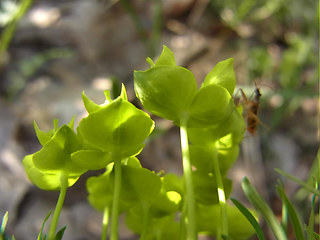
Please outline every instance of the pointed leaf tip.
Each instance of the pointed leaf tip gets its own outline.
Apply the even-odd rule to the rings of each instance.
[[[207,75],[201,87],[204,87],[211,84],[215,84],[220,85],[224,87],[229,91],[230,95],[232,95],[235,88],[236,82],[235,73],[233,67],[234,58],[230,58],[225,60],[218,62],[213,69]]]
[[[95,111],[99,109],[100,107],[100,106],[92,101],[92,100],[88,98],[84,92],[84,90],[82,93],[82,97],[84,105],[88,113],[94,112]]]
[[[174,66],[176,65],[175,60],[174,54],[173,53],[167,46],[163,45],[163,49],[162,52],[155,65],[156,67],[159,66],[167,66],[169,65]]]
[[[73,115],[73,117],[70,122],[69,121],[68,127],[73,130],[74,129],[74,125],[75,117],[77,115]]]
[[[127,100],[127,95],[125,87],[123,83],[122,84],[122,88],[120,96],[123,100]]]
[[[35,120],[33,123],[36,134],[39,141],[42,146],[44,146],[51,138],[51,134],[49,133],[43,132],[45,131],[40,130]]]
[[[108,103],[112,102],[111,95],[109,90],[105,90],[104,93],[106,100],[105,99],[105,104],[110,104]]]
[[[148,58],[146,58],[147,63],[151,66],[149,67],[154,67],[155,65],[153,61],[149,56]]]

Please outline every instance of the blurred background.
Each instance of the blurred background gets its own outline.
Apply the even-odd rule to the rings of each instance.
[[[125,83],[130,101],[141,108],[133,90],[133,70],[147,69],[146,57],[157,58],[164,43],[174,52],[177,64],[189,68],[194,74],[200,86],[205,76],[219,61],[232,57],[237,78],[237,88],[242,88],[250,100],[257,85],[262,94],[259,111],[260,127],[254,136],[248,135],[244,138],[239,159],[229,175],[234,181],[233,196],[245,202],[239,182],[246,175],[277,213],[281,211],[275,188],[277,179],[282,178],[288,194],[298,203],[302,203],[296,193],[297,185],[279,176],[273,168],[279,168],[304,180],[308,179],[309,172],[314,170],[313,163],[317,156],[319,140],[318,117],[319,104],[318,87],[319,68],[318,61],[319,46],[318,3],[314,0],[241,0],[68,0],[0,0],[0,216],[9,211],[8,233],[15,233],[16,239],[36,239],[43,220],[49,210],[54,208],[58,193],[39,191],[28,181],[21,163],[23,157],[40,149],[33,127],[33,120],[37,121],[40,129],[45,130],[52,128],[53,119],[58,118],[61,124],[69,122],[74,114],[78,122],[85,114],[80,92],[85,91],[87,96],[101,104],[104,100],[103,90],[109,89],[114,96],[118,95],[121,83]],[[93,210],[86,201],[85,176],[68,191],[65,207],[60,218],[61,226],[67,225],[65,240],[99,239],[101,230],[101,214]],[[153,170],[182,174],[181,163],[179,130],[169,122],[153,117],[157,123],[156,133],[139,156],[143,166]],[[136,239],[133,235],[121,224],[121,239]],[[235,97],[240,97],[241,93],[237,92]]]

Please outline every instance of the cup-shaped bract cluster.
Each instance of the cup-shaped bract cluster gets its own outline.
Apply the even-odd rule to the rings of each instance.
[[[197,225],[198,232],[203,232],[210,235],[216,236],[220,230],[221,218],[218,193],[222,184],[225,197],[228,198],[232,189],[232,181],[226,178],[228,171],[237,159],[239,151],[239,145],[246,129],[241,107],[236,107],[232,97],[236,82],[233,67],[233,59],[229,59],[219,62],[205,78],[198,90],[196,81],[192,73],[187,69],[176,65],[173,53],[165,45],[162,52],[156,63],[149,59],[150,68],[145,71],[134,71],[135,92],[145,108],[151,113],[173,121],[177,126],[181,126],[182,122],[187,125],[187,132],[189,140],[190,158],[193,169],[192,174],[194,199],[195,197]],[[229,222],[229,234],[233,237],[239,235],[241,240],[253,235],[253,230],[249,223],[234,206],[227,205]],[[164,185],[171,186],[172,190],[181,197],[182,203],[185,199],[183,181],[173,175],[167,175]],[[127,220],[128,226],[138,233],[137,221],[142,217],[130,210]],[[161,224],[161,220],[165,218],[169,222],[170,214],[154,219],[154,223]],[[175,222],[171,219],[171,226],[175,226]],[[162,236],[167,236],[165,229]],[[206,218],[205,211],[209,211]],[[150,222],[150,229],[154,226]],[[240,222],[235,225],[231,222]],[[220,182],[218,187],[218,178]]]
[[[59,190],[61,186],[61,179],[62,175],[68,179],[68,187],[72,186],[83,173],[87,171],[87,170],[71,160],[71,155],[72,153],[81,149],[81,143],[77,136],[73,130],[73,124],[74,120],[72,119],[68,125],[64,125],[58,128],[58,121],[54,120],[54,128],[47,132],[41,131],[35,122],[34,124],[37,136],[42,147],[40,150],[33,154],[27,155],[23,160],[23,164],[26,172],[30,180],[38,187],[45,190]]]
[[[106,95],[106,104],[98,105],[93,102],[83,94],[83,100],[89,114],[80,121],[77,131],[83,147],[82,149],[72,154],[72,159],[81,166],[87,169],[94,170],[105,168],[109,163],[136,155],[143,149],[145,140],[152,131],[154,127],[154,123],[148,114],[137,108],[127,100],[127,98],[124,86],[123,86],[121,95],[114,100],[110,100],[108,92]]]
[[[187,119],[189,127],[207,127],[218,123],[228,118],[232,113],[234,106],[232,96],[231,96],[235,87],[235,76],[232,65],[234,59],[229,59],[219,63],[208,75],[201,87],[197,90],[197,84],[193,74],[187,69],[176,65],[174,56],[170,49],[164,46],[162,53],[156,63],[149,59],[150,68],[145,71],[134,71],[134,81],[135,91],[137,96],[148,111],[163,118],[171,120],[180,127],[180,122]],[[223,73],[228,72],[228,74]]]

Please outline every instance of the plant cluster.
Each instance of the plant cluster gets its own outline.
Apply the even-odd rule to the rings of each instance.
[[[142,167],[137,157],[144,147],[144,143],[154,128],[154,122],[147,113],[139,109],[128,101],[124,85],[119,97],[111,99],[109,91],[105,91],[106,101],[98,106],[83,93],[82,100],[89,115],[81,120],[75,132],[73,118],[68,125],[58,126],[58,120],[54,120],[54,128],[47,132],[42,131],[35,122],[35,130],[42,148],[33,154],[25,156],[22,163],[31,182],[41,189],[61,191],[51,222],[48,234],[43,234],[43,225],[37,239],[62,240],[65,227],[57,232],[57,224],[67,191],[86,171],[104,169],[104,174],[87,179],[88,202],[97,210],[103,212],[101,239],[118,239],[118,214],[126,214],[126,225],[143,240],[150,239],[185,239],[190,240],[197,239],[199,234],[214,236],[218,239],[247,239],[256,232],[260,239],[264,239],[262,231],[256,219],[255,212],[250,211],[237,201],[232,199],[235,206],[228,201],[232,188],[232,180],[227,178],[228,171],[236,160],[239,152],[239,146],[245,130],[245,124],[242,115],[242,107],[234,104],[232,97],[236,82],[233,67],[233,59],[228,59],[218,63],[206,77],[198,90],[193,73],[187,69],[176,65],[173,53],[165,45],[161,55],[155,63],[148,57],[150,68],[144,71],[134,71],[135,92],[145,109],[155,115],[170,120],[180,128],[183,174],[179,176],[172,173],[157,173]],[[243,183],[243,189],[254,206],[268,221],[281,239],[286,239],[281,227],[276,221],[270,210],[246,178]],[[292,206],[285,194],[283,188],[279,188],[280,195],[289,210],[289,215],[297,219]],[[0,239],[10,239],[5,236],[4,231],[7,219],[7,214],[1,228]],[[304,236],[299,227],[298,236]],[[44,225],[51,213],[45,218]],[[313,191],[318,194],[318,190]]]
[[[103,228],[101,239],[106,239],[108,234],[112,240],[118,239],[118,214],[126,214],[126,222],[129,228],[143,239],[196,239],[200,233],[218,237],[229,236],[234,239],[246,239],[254,233],[250,224],[237,208],[227,203],[232,187],[232,181],[226,177],[228,171],[238,157],[239,147],[245,127],[240,107],[234,105],[232,96],[236,83],[233,68],[233,59],[228,59],[217,64],[207,76],[199,89],[192,73],[187,69],[176,65],[172,51],[164,46],[163,52],[155,64],[150,58],[146,59],[151,66],[147,71],[134,71],[135,92],[147,111],[151,113],[170,120],[181,129],[182,162],[184,172],[182,177],[171,173],[156,173],[142,167],[137,157],[143,148],[146,139],[154,129],[154,123],[148,114],[137,108],[127,100],[126,90],[123,85],[119,98],[111,99],[109,91],[105,91],[106,101],[100,105],[96,104],[83,93],[82,97],[88,116],[81,120],[75,133],[74,129],[74,118],[66,125],[58,126],[58,120],[54,120],[54,128],[47,132],[42,131],[34,122],[35,131],[42,147],[38,152],[26,156],[23,161],[26,172],[33,184],[44,190],[59,190],[60,194],[52,219],[48,235],[39,235],[41,239],[60,239],[63,235],[60,230],[57,237],[57,223],[67,189],[74,184],[82,174],[89,170],[106,169],[100,176],[91,177],[87,180],[88,200],[93,207],[103,213]]]

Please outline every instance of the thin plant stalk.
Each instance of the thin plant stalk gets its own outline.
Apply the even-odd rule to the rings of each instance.
[[[221,230],[219,235],[218,233],[217,239],[221,239],[221,236],[228,236],[228,228],[227,209],[226,200],[224,187],[222,178],[220,170],[218,157],[215,148],[215,153],[216,157],[214,158],[213,165],[214,174],[217,186],[218,197],[220,209],[221,221]]]
[[[114,162],[114,168],[115,172],[114,177],[114,190],[112,206],[111,219],[111,229],[110,240],[118,240],[118,228],[119,208],[119,204],[121,188],[121,176],[122,174],[121,163],[120,159],[116,159]]]
[[[61,184],[60,192],[59,196],[54,213],[50,227],[48,235],[48,240],[55,240],[55,237],[58,220],[62,209],[66,194],[68,186],[68,179],[67,175],[63,174],[62,174],[60,178]]]
[[[318,164],[318,179],[316,181],[316,189],[319,190],[320,172],[320,150],[318,150],[317,158]],[[320,204],[319,195],[318,197],[318,205],[319,203],[318,210],[319,208],[318,212],[319,210],[318,215],[318,222],[320,222]],[[319,223],[318,233],[320,234],[320,225]],[[319,13],[320,11],[320,4],[319,6]],[[319,22],[320,24],[320,20],[319,18]],[[320,121],[319,119],[319,123],[320,125]],[[320,67],[320,62],[319,65]],[[319,56],[320,58],[320,55]],[[320,86],[319,87],[320,89]]]
[[[195,218],[195,203],[193,186],[192,173],[192,169],[190,159],[189,146],[188,142],[187,127],[187,119],[182,119],[180,128],[181,144],[182,154],[184,178],[185,187],[186,191],[186,200],[185,204],[187,204],[186,209],[187,212],[185,222],[186,220],[187,230],[187,240],[192,240],[197,239],[196,225]]]
[[[144,214],[143,221],[143,229],[141,235],[140,240],[146,240],[148,227],[149,217],[149,206],[143,206],[143,216]]]
[[[33,3],[33,0],[25,0],[21,2],[19,6],[19,9],[13,19],[4,30],[1,36],[0,47],[0,56],[1,58],[3,54],[7,49],[9,44],[12,38],[17,26],[17,24],[20,20],[25,14],[26,12],[30,7]]]
[[[103,222],[102,229],[101,240],[107,240],[107,235],[109,223],[109,216],[110,210],[109,206],[105,208],[103,214]]]

